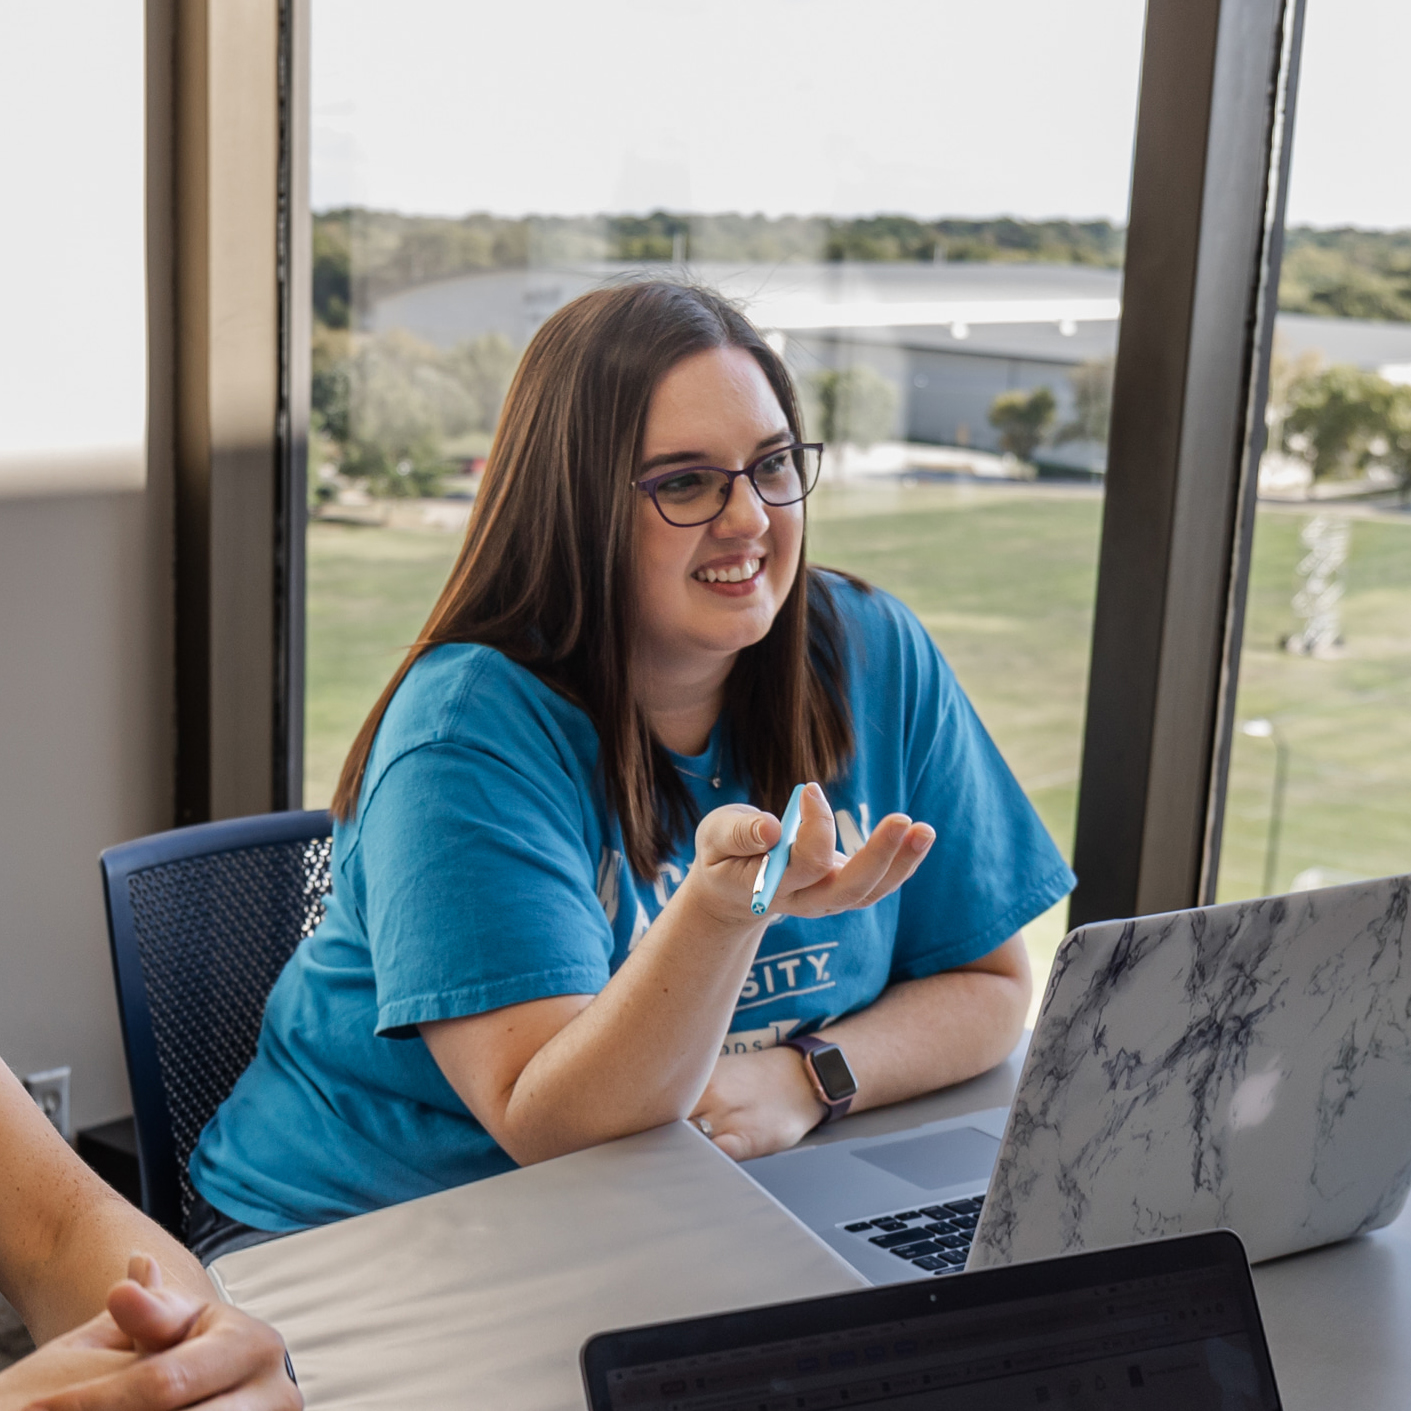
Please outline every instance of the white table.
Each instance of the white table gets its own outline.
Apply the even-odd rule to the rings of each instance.
[[[493,1408],[497,1411],[583,1411],[577,1351],[591,1331],[856,1288],[864,1281],[691,1127],[680,1124],[224,1257],[212,1269],[228,1299],[277,1326],[288,1342],[311,1411]],[[1280,1388],[1288,1411],[1404,1411],[1411,1403],[1411,1216],[1408,1211],[1392,1226],[1369,1237],[1258,1267],[1255,1278]],[[857,1115],[807,1138],[819,1142],[884,1132],[1009,1103],[1018,1075],[1018,1057],[974,1081],[912,1102]]]
[[[309,1407],[433,1411],[475,1407],[490,1411],[583,1411],[577,1351],[593,1331],[866,1286],[865,1281],[750,1180],[692,1126],[675,1125],[226,1256],[211,1267],[228,1299],[274,1324],[286,1338]]]

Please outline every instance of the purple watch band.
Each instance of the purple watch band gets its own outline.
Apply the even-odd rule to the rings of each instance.
[[[780,1046],[789,1047],[801,1054],[812,1079],[816,1095],[825,1108],[825,1114],[819,1125],[845,1115],[857,1090],[856,1080],[839,1045],[809,1034],[785,1039]],[[840,1079],[847,1090],[834,1097],[830,1095],[818,1066],[817,1055],[827,1052],[827,1062],[838,1069],[834,1076]]]

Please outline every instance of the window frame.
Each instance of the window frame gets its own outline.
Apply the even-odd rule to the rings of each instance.
[[[311,81],[311,5],[308,0],[284,0],[279,11],[280,146],[278,176],[278,268],[280,319],[278,424],[277,428],[278,502],[275,536],[275,655],[274,750],[271,773],[274,808],[296,810],[303,807],[306,621],[306,546],[311,400],[312,276],[312,223],[310,189]]]
[[[1283,230],[1305,0],[1148,0],[1142,69],[1078,810],[1070,923],[1191,906],[1214,897]],[[242,45],[214,43],[216,9],[207,1],[178,11],[192,31],[178,45],[178,116],[274,65],[279,139],[257,194],[272,210],[279,334],[267,351],[277,391],[264,447],[271,473],[268,519],[252,504],[242,516],[214,514],[210,447],[187,456],[178,491],[178,790],[181,821],[223,816],[234,796],[217,782],[239,770],[261,780],[266,808],[301,805],[304,714],[304,566],[308,453],[311,256],[309,194],[310,0],[256,0]],[[199,150],[177,163],[178,297],[199,261],[228,246],[221,212],[199,180],[249,134],[235,110],[211,102],[198,125]],[[268,592],[245,596],[224,562],[264,522]],[[215,724],[221,683],[231,684],[238,661],[254,671],[236,693],[268,726],[238,735]],[[202,346],[194,374],[200,391],[217,399],[231,374]]]
[[[1214,899],[1257,478],[1281,255],[1304,0],[1150,0],[1143,59],[1127,248],[1074,856],[1079,883],[1070,903],[1069,924],[1182,909]]]

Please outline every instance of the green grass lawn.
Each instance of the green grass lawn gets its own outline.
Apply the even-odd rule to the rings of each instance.
[[[326,807],[331,798],[344,757],[364,719],[427,618],[459,548],[460,536],[444,532],[391,530],[368,526],[314,522],[309,526],[307,542],[307,618],[305,768],[305,806]]]
[[[1082,488],[889,484],[865,488],[823,487],[810,502],[812,561],[853,571],[905,599],[932,633],[1062,850],[1071,854],[1101,510],[1100,496]],[[1283,653],[1277,642],[1298,625],[1290,605],[1308,512],[1268,508],[1258,518],[1238,717],[1270,717],[1289,743],[1291,768],[1276,885],[1317,867],[1327,880],[1411,869],[1411,516],[1355,520],[1342,607],[1346,647],[1336,660],[1308,660]],[[430,609],[459,545],[456,535],[314,523],[308,541],[308,662],[306,798],[310,807],[327,803],[348,743]],[[1236,737],[1219,889],[1222,898],[1257,895],[1262,885],[1274,752],[1269,740]],[[1027,927],[1037,973],[1044,974],[1065,928],[1062,905]]]
[[[1411,515],[1353,519],[1341,608],[1345,646],[1333,660],[1307,659],[1282,651],[1279,640],[1299,625],[1289,602],[1298,584],[1296,565],[1306,551],[1298,538],[1309,512],[1264,506],[1257,520],[1237,719],[1269,718],[1288,746],[1289,771],[1282,834],[1273,881],[1275,891],[1286,888],[1314,868],[1324,882],[1411,871]],[[1262,893],[1276,751],[1271,740],[1236,735],[1233,746],[1219,893],[1224,900]]]

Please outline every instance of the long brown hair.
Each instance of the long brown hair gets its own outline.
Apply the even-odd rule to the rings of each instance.
[[[637,475],[649,400],[662,375],[685,358],[713,348],[739,347],[757,359],[797,439],[803,439],[797,399],[785,364],[743,315],[719,294],[697,287],[652,280],[588,292],[557,311],[535,334],[511,384],[460,555],[425,627],[361,727],[343,768],[331,807],[342,822],[354,816],[373,741],[389,702],[416,660],[442,642],[474,642],[491,646],[530,670],[589,715],[600,739],[599,765],[609,806],[620,822],[627,859],[639,876],[650,876],[696,814],[689,793],[652,733],[631,687],[630,660],[636,623],[633,565]],[[734,760],[760,805],[780,814],[795,781],[832,779],[853,749],[837,621],[827,584],[806,566],[801,548],[799,574],[765,638],[740,652],[724,689]]]

